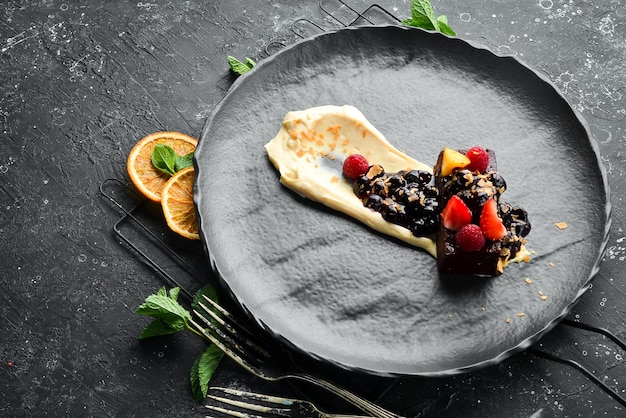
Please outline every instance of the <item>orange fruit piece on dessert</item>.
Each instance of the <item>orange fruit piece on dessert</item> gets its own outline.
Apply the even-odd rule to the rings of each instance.
[[[176,132],[157,132],[146,136],[139,141],[130,151],[127,161],[127,172],[132,182],[135,186],[144,196],[153,201],[160,202],[162,190],[170,178],[170,176],[156,168],[152,162],[152,154],[154,149],[157,144],[162,144],[170,146],[178,155],[182,156],[194,151],[198,142],[196,139],[184,134]]]
[[[463,154],[457,151],[447,147],[445,147],[443,151],[442,159],[440,176],[444,177],[452,173],[456,169],[462,169],[468,166],[471,162],[470,158]]]
[[[193,198],[194,167],[188,167],[179,171],[168,180],[163,189],[161,203],[163,211],[167,224],[171,230],[189,239],[199,239],[198,226]]]

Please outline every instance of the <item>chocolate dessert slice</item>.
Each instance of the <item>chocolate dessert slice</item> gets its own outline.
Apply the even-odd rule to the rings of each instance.
[[[524,249],[525,237],[531,229],[525,210],[501,201],[501,196],[506,189],[506,183],[498,172],[494,150],[483,150],[488,157],[488,163],[478,170],[471,170],[471,164],[462,158],[467,151],[447,149],[441,152],[434,168],[434,173],[439,194],[439,206],[442,210],[442,217],[437,235],[437,263],[439,272],[446,274],[465,274],[485,276],[496,276],[502,273],[509,261],[517,258]],[[470,224],[483,232],[476,237],[466,238],[467,234],[461,231]],[[458,222],[464,211],[468,212],[466,222]],[[493,206],[487,209],[488,203]]]

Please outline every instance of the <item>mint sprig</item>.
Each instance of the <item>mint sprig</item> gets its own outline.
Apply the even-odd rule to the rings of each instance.
[[[432,5],[429,0],[412,0],[411,5],[411,17],[402,21],[401,24],[408,26],[416,27],[428,30],[434,30],[452,36],[456,36],[456,33],[448,24],[447,16],[441,15],[437,17],[435,13]]]
[[[209,383],[222,358],[224,353],[215,345],[210,345],[197,357],[192,366],[190,374],[190,381],[192,394],[197,401],[203,402],[207,395]]]
[[[161,287],[156,294],[149,295],[136,311],[137,314],[152,317],[153,321],[144,328],[140,335],[139,339],[143,339],[171,334],[186,329],[201,337],[207,339],[192,327],[189,322],[192,318],[191,313],[178,302],[179,288],[173,288],[168,292],[165,287]],[[206,397],[209,382],[218,366],[223,355],[222,351],[211,343],[200,355],[195,361],[191,368],[190,379],[192,394],[199,402],[203,402]],[[213,286],[207,285],[197,291],[193,298],[192,309],[198,310],[196,305],[206,296],[217,302],[217,294]]]
[[[251,70],[256,64],[251,58],[245,57],[245,63],[232,56],[228,55],[227,60],[230,68],[236,75],[241,75]]]
[[[173,148],[165,144],[158,144],[154,147],[151,157],[153,166],[159,170],[171,176],[182,169],[193,165],[193,152],[187,154],[182,156],[178,155]]]
[[[171,289],[168,296],[166,289],[162,287],[157,294],[148,296],[143,304],[139,306],[136,313],[154,318],[153,322],[148,325],[141,333],[140,339],[150,338],[148,337],[171,334],[182,330],[189,326],[188,322],[192,315],[177,302],[179,288]]]

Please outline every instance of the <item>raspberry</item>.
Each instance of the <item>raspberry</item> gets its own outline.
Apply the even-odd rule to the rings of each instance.
[[[489,155],[485,149],[477,146],[471,148],[467,151],[465,155],[469,158],[471,162],[466,168],[471,171],[477,171],[481,173],[486,172],[489,162]]]
[[[369,167],[369,163],[365,157],[359,154],[351,154],[344,160],[343,167],[343,174],[347,177],[351,179],[355,180],[367,172]]]
[[[480,226],[473,224],[467,224],[458,231],[456,235],[456,243],[459,248],[464,251],[469,252],[479,251],[483,247],[485,243],[485,237],[482,232]]]

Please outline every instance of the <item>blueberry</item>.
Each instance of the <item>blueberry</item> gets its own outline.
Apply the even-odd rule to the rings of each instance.
[[[369,178],[365,174],[356,180],[353,187],[355,193],[358,197],[362,199],[371,193],[371,183]]]
[[[365,206],[373,210],[380,212],[383,210],[385,206],[383,202],[384,198],[379,195],[375,194],[371,194],[367,199],[365,203]]]
[[[394,174],[394,175],[389,176],[386,181],[387,185],[391,188],[396,188],[404,186],[406,183],[406,181],[403,176],[398,174]]]
[[[434,233],[438,230],[439,224],[439,215],[435,214],[434,216],[426,216],[422,217],[414,218],[409,226],[409,228],[414,235],[419,236],[425,236],[430,235]]]
[[[490,175],[490,179],[493,185],[493,187],[497,189],[499,194],[502,194],[506,189],[506,183],[504,179],[499,173],[495,172],[491,172]]]
[[[407,218],[404,205],[399,204],[394,202],[395,203],[388,204],[385,209],[382,213],[384,219],[388,221],[393,223],[402,225],[406,223]]]
[[[372,193],[387,196],[388,192],[388,188],[384,179],[380,178],[372,182],[371,187],[371,189]]]
[[[398,188],[390,190],[390,194],[393,199],[397,202],[404,204],[408,203],[411,195],[412,195],[411,189],[405,186],[403,186]]]
[[[428,172],[420,170],[412,170],[403,175],[407,183],[414,183],[427,184],[431,182],[433,178],[432,174]]]
[[[436,197],[425,197],[424,200],[424,211],[427,212],[434,213],[438,213],[439,211],[439,206],[438,201]]]

